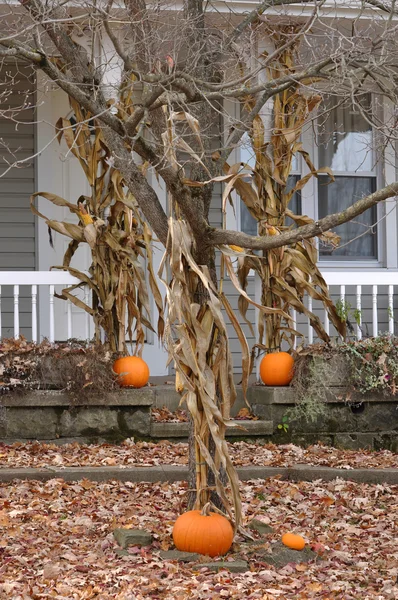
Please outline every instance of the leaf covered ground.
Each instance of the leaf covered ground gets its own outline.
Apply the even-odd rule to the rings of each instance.
[[[274,533],[266,536],[255,545],[238,538],[227,559],[241,558],[248,561],[250,570],[244,573],[233,574],[225,570],[215,573],[203,568],[200,563],[186,564],[161,560],[158,550],[172,548],[171,532],[174,521],[186,505],[186,484],[123,483],[116,481],[97,483],[86,480],[69,484],[57,478],[44,483],[33,481],[17,481],[0,485],[0,598],[16,600],[62,599],[81,600],[201,599],[322,600],[389,600],[398,598],[397,576],[398,572],[397,528],[398,518],[398,486],[358,484],[341,480],[293,483],[275,478],[241,483],[246,523],[253,518],[262,520],[274,527]],[[262,558],[286,530],[300,533],[317,553],[318,558],[307,564],[291,564],[279,569],[268,565]],[[150,548],[130,547],[128,556],[118,556],[112,532],[116,527],[145,528],[153,534],[154,542]]]
[[[157,443],[149,442],[141,442],[128,439],[119,445],[105,444],[95,444],[87,445],[76,443],[61,445],[34,442],[22,443],[18,442],[8,445],[0,442],[0,468],[91,466],[115,466],[128,467],[133,466],[184,465],[188,462],[188,444],[163,441]],[[283,445],[236,442],[228,445],[235,466],[240,467],[248,465],[269,466],[290,466],[298,464],[318,465],[345,468],[398,468],[398,455],[387,450],[379,451],[364,450],[358,451],[338,449],[322,445],[314,445],[305,449],[292,444]]]

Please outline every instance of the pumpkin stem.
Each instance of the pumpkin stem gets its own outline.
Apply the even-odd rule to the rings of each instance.
[[[210,510],[211,502],[207,502],[204,506],[202,510],[201,515],[205,516],[209,516],[210,514]]]

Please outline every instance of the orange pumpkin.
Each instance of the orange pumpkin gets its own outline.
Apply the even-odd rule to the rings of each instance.
[[[233,529],[228,519],[220,514],[209,512],[210,503],[204,506],[203,511],[197,510],[192,510],[183,514],[176,520],[173,530],[173,538],[176,548],[181,551],[190,552],[206,555],[212,557],[225,554],[230,548],[232,544],[234,535]]]
[[[119,375],[118,380],[121,386],[125,387],[130,386],[137,388],[141,388],[147,384],[150,374],[148,366],[144,360],[137,356],[129,356],[127,357],[123,357],[116,360],[113,365],[113,371]]]
[[[282,543],[286,546],[292,549],[302,551],[305,546],[305,541],[301,536],[290,533],[287,533],[282,536]]]
[[[260,375],[264,384],[270,386],[285,386],[289,384],[293,377],[294,360],[291,355],[285,352],[278,352],[276,353],[270,353],[264,356],[260,364]]]

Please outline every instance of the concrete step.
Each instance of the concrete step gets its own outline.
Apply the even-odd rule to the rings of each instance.
[[[187,481],[189,476],[188,466],[164,465],[146,467],[124,466],[100,467],[72,467],[68,466],[40,468],[0,468],[0,483],[8,483],[16,479],[46,481],[55,478],[63,479],[65,481],[79,481],[83,479],[100,482],[112,480],[135,482],[168,482]],[[331,481],[337,478],[360,483],[398,485],[398,468],[362,468],[348,469],[296,464],[289,467],[250,466],[238,467],[237,472],[241,481],[279,477],[286,480],[297,481],[312,481],[322,479],[326,481]]]
[[[186,404],[182,403],[180,407],[181,395],[175,390],[174,385],[157,385],[151,388],[155,393],[153,407],[160,408],[166,407],[169,411],[174,412],[179,408],[186,409]],[[237,387],[237,397],[235,402],[231,409],[231,417],[235,417],[242,408],[248,408],[244,400],[241,387]]]
[[[244,438],[249,437],[263,437],[272,435],[273,431],[273,422],[264,420],[248,420],[244,421],[240,420],[231,420],[231,425],[227,427],[226,437]],[[173,423],[175,422],[153,422],[151,424],[151,438],[161,439],[180,438],[187,439],[189,434],[189,424],[186,422]]]

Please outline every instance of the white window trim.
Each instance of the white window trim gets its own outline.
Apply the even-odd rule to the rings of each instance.
[[[385,213],[385,204],[381,203],[377,205],[377,219],[378,223],[377,240],[377,249],[378,257],[374,259],[364,259],[346,260],[342,258],[338,260],[318,260],[317,265],[321,270],[341,270],[349,268],[356,269],[367,269],[384,268],[388,265],[392,268],[397,268],[397,225],[393,233],[391,225],[389,229],[389,239],[390,243],[386,244],[386,230],[387,220],[382,219]],[[318,207],[317,178],[311,178],[302,191],[302,213],[317,221],[318,218]],[[386,180],[385,174],[388,160],[382,159],[377,162],[375,171],[348,172],[344,171],[334,171],[334,175],[338,176],[375,177],[376,181],[376,189],[380,189]],[[312,122],[304,130],[302,135],[303,147],[309,152],[310,158],[316,168],[320,167],[318,160],[317,141]],[[303,176],[310,171],[304,161],[304,169]],[[395,181],[395,174],[389,173],[390,181]]]
[[[226,213],[225,217],[226,223],[226,229],[240,231],[240,210],[238,210],[239,202],[239,196],[235,191],[231,191],[231,197],[235,210],[228,201],[226,205]],[[238,102],[228,99],[224,99],[223,105],[224,111],[224,115],[231,115],[231,123],[235,123],[238,118],[239,112],[239,106]],[[226,161],[231,165],[239,162],[240,154],[238,148],[234,148]],[[224,116],[223,132],[224,130],[224,142],[227,140],[229,128]]]

